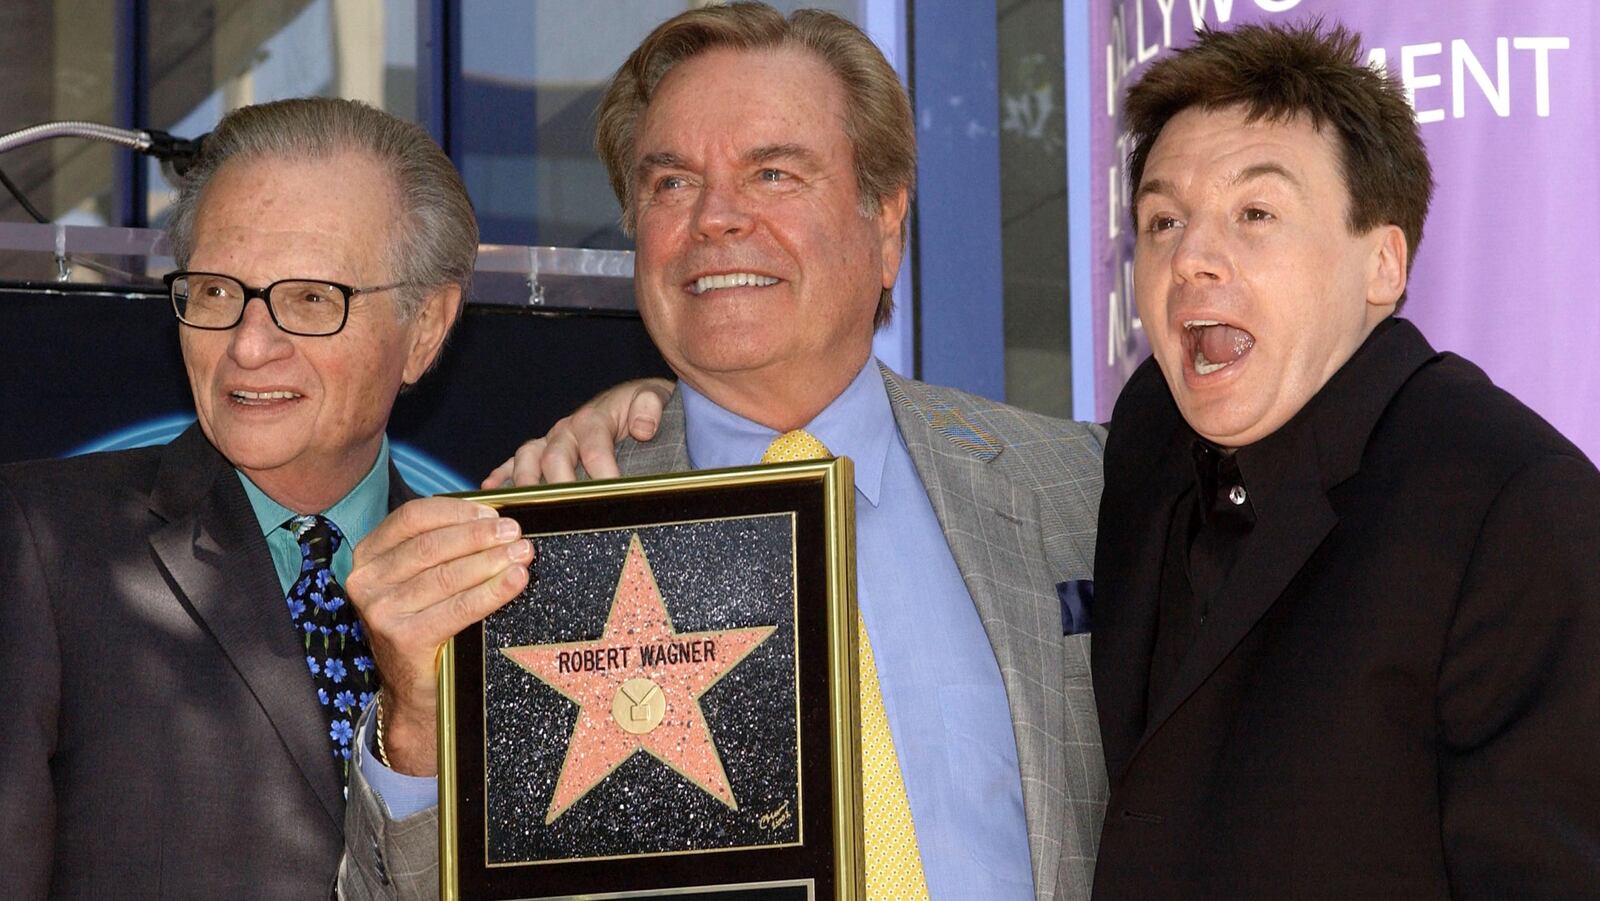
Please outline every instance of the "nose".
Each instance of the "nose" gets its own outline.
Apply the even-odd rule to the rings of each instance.
[[[750,230],[753,216],[750,206],[750,197],[736,185],[730,185],[724,181],[708,182],[702,187],[697,200],[694,218],[695,235],[702,240],[716,240],[744,235]]]
[[[1185,224],[1174,252],[1173,261],[1174,273],[1178,281],[1198,284],[1230,281],[1232,276],[1231,253],[1228,246],[1226,228],[1223,224],[1213,222],[1207,217],[1195,216]]]
[[[292,338],[274,323],[264,297],[252,297],[246,301],[241,320],[231,331],[229,346],[229,356],[243,369],[254,369],[276,360],[289,356],[293,351]]]

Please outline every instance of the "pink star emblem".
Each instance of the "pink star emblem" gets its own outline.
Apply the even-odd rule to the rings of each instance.
[[[594,641],[501,648],[503,654],[579,706],[579,713],[545,821],[551,823],[639,750],[646,751],[731,808],[739,809],[699,703],[699,698],[777,629],[771,626],[691,633],[676,632],[637,534],[632,535],[602,636]]]

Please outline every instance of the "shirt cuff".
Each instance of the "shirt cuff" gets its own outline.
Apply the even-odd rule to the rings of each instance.
[[[438,803],[437,778],[402,774],[382,765],[375,755],[366,752],[371,746],[371,734],[375,717],[366,717],[357,742],[356,764],[369,786],[378,797],[391,820],[402,820]]]

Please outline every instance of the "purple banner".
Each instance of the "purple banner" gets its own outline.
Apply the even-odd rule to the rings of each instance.
[[[1600,460],[1600,300],[1593,294],[1600,255],[1600,131],[1600,63],[1594,52],[1600,3],[1550,0],[1090,0],[1091,259],[1096,419],[1107,419],[1122,383],[1149,351],[1132,301],[1132,236],[1126,201],[1121,95],[1155,58],[1192,40],[1197,23],[1224,29],[1243,23],[1296,22],[1319,16],[1361,31],[1368,60],[1399,76],[1410,92],[1432,160],[1436,183],[1434,200],[1412,273],[1403,315],[1417,323],[1437,349],[1457,351],[1484,368],[1495,381],[1539,412],[1592,457]]]

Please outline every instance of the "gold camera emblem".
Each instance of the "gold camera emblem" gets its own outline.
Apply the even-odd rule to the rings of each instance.
[[[659,686],[644,678],[633,678],[624,682],[615,695],[612,704],[612,716],[618,726],[628,733],[639,735],[648,733],[659,725],[665,714],[665,697]]]

